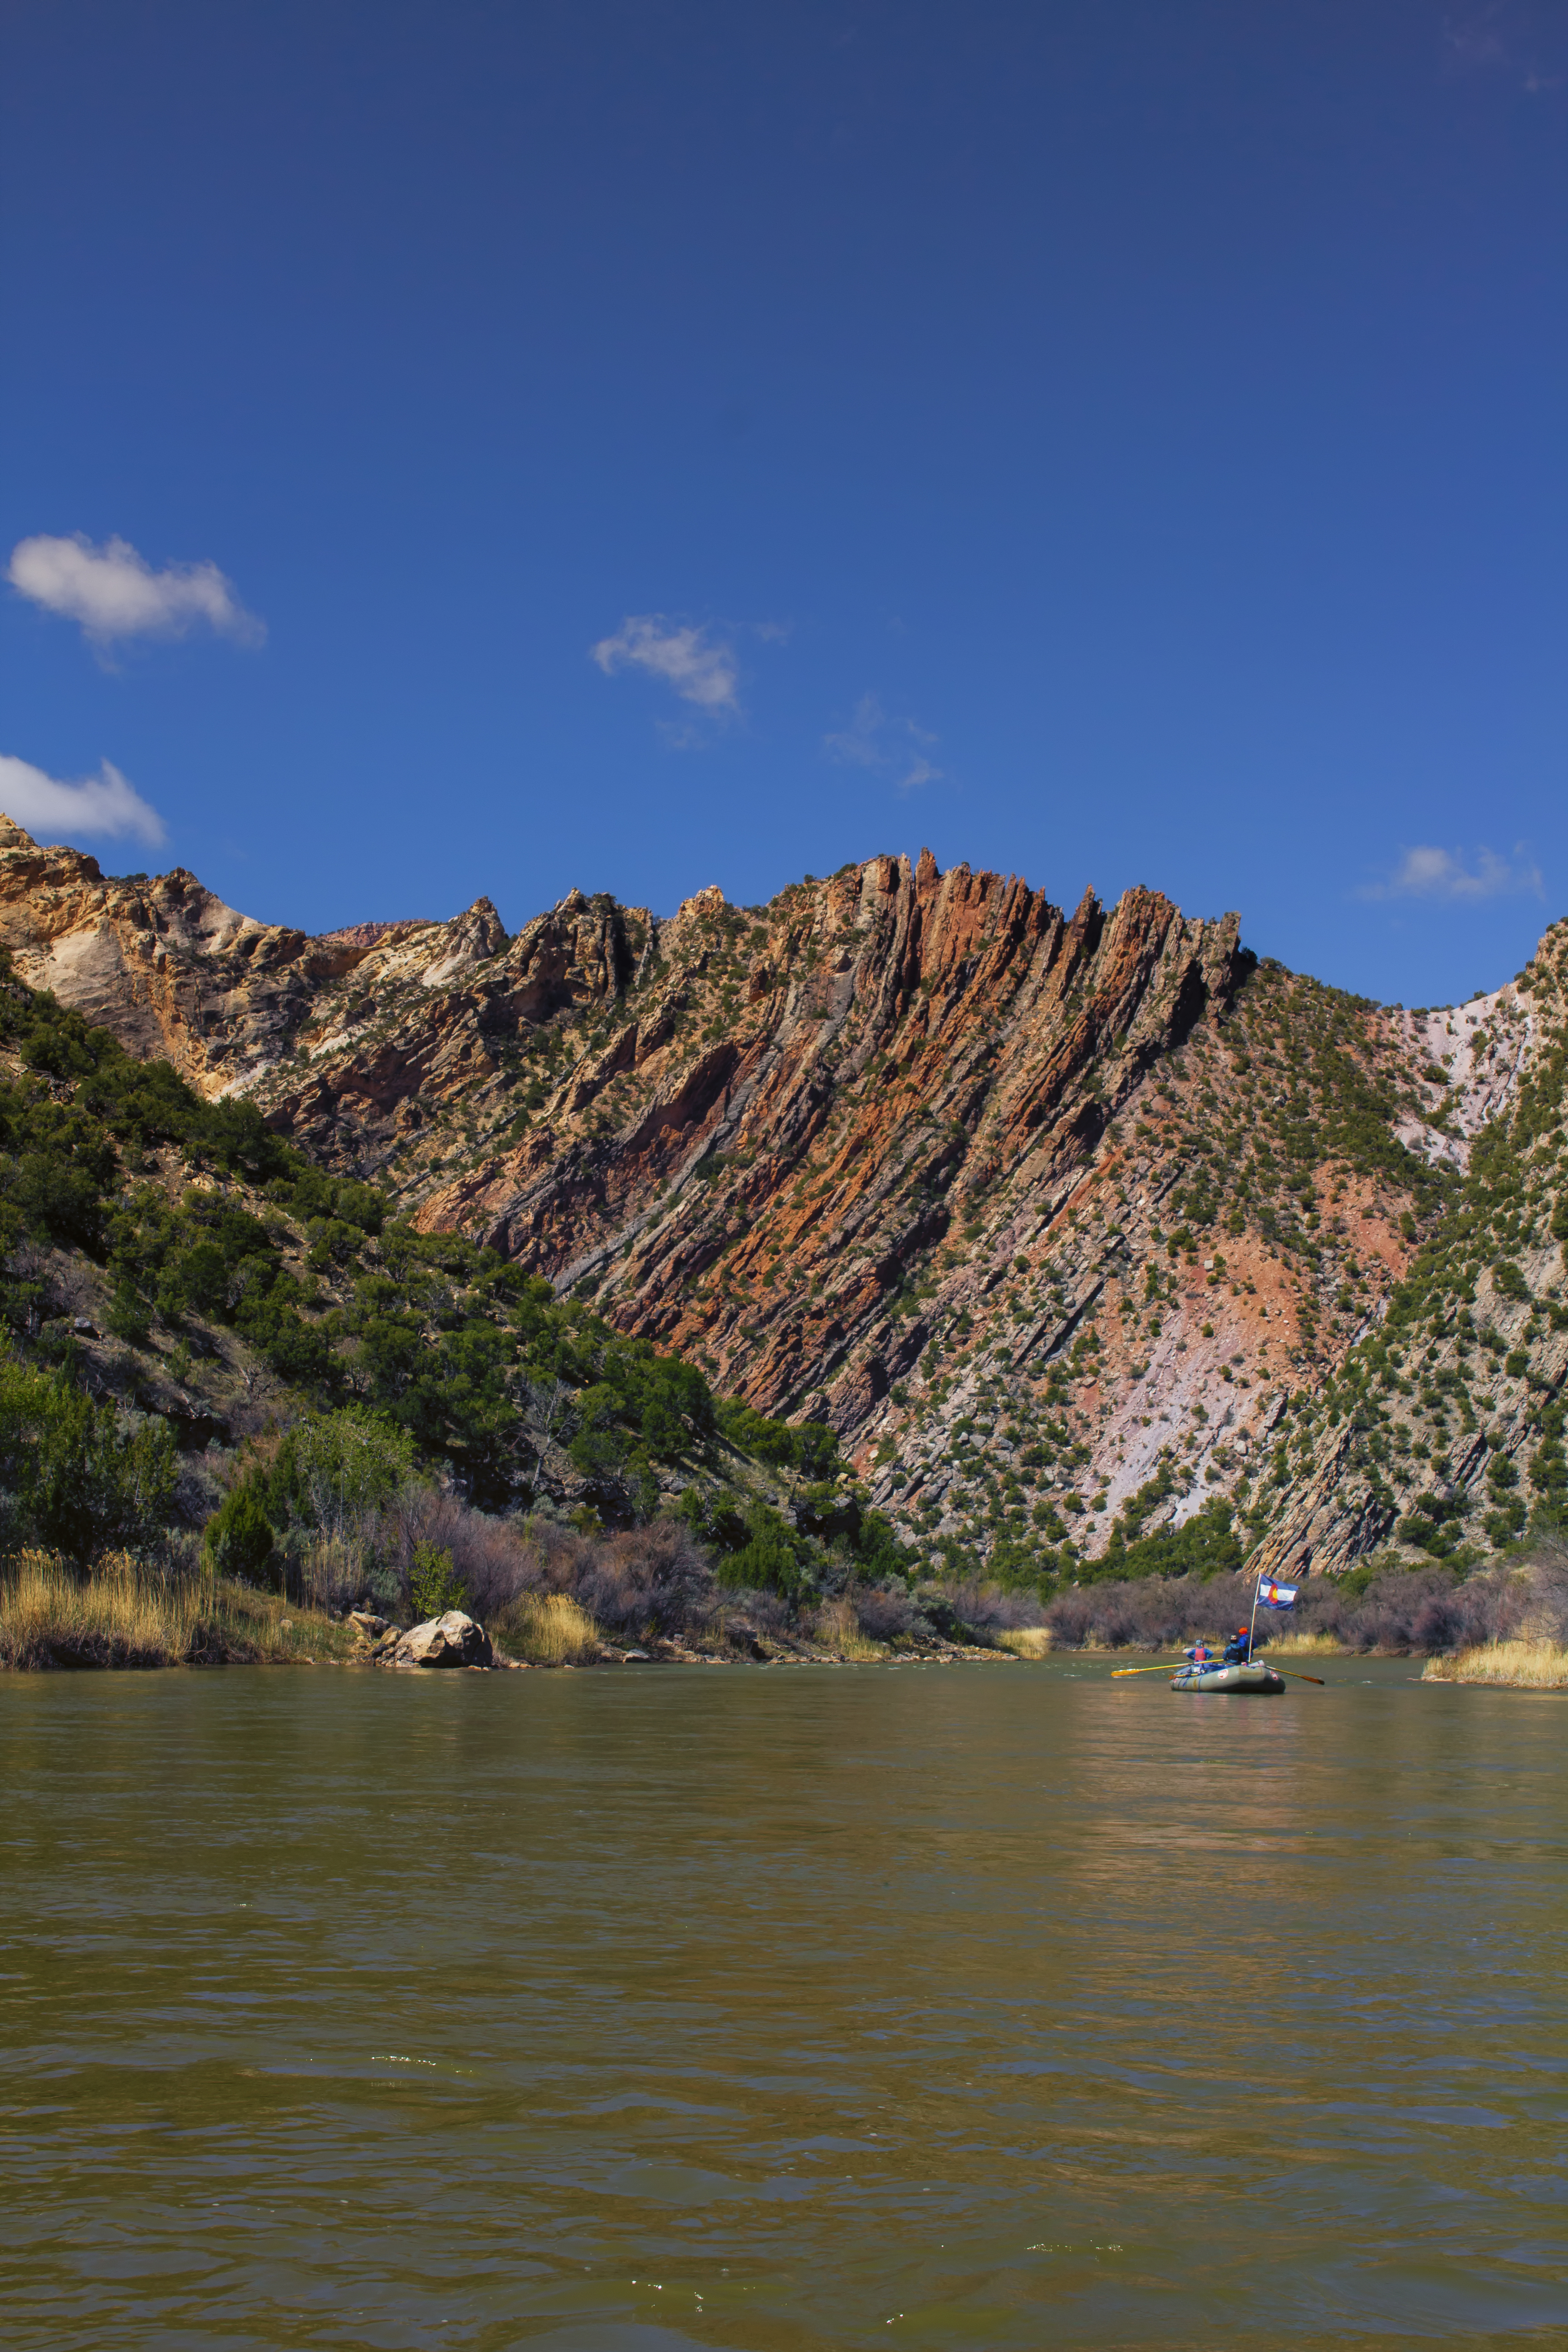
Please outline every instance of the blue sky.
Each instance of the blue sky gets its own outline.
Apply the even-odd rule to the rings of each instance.
[[[1568,382],[1568,14],[1553,0],[1053,0],[1053,5],[574,5],[10,0],[0,29],[4,469],[0,519],[1,778],[115,870],[183,863],[248,912],[315,929],[366,918],[449,913],[487,892],[513,926],[576,883],[664,910],[711,880],[742,902],[884,848],[1017,871],[1061,902],[1146,881],[1195,913],[1237,908],[1257,949],[1387,1000],[1443,1002],[1508,977],[1568,899],[1563,668]]]

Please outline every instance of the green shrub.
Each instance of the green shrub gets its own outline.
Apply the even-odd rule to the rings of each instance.
[[[113,1336],[131,1345],[145,1345],[150,1336],[150,1321],[146,1306],[132,1282],[122,1278],[116,1286],[106,1319],[108,1328]]]
[[[772,1465],[792,1467],[818,1481],[833,1475],[838,1467],[837,1434],[828,1426],[810,1423],[795,1424],[764,1416],[738,1400],[724,1400],[717,1408],[718,1425],[724,1436],[738,1448]]]
[[[1418,1546],[1435,1559],[1447,1559],[1458,1550],[1460,1539],[1460,1525],[1467,1506],[1461,1497],[1443,1497],[1430,1493],[1419,1496],[1409,1513],[1398,1522],[1395,1531],[1401,1540]]]
[[[415,1447],[411,1433],[360,1405],[328,1413],[308,1415],[288,1433],[269,1480],[269,1500],[317,1530],[342,1538],[357,1533],[363,1520],[402,1491],[415,1476]]]
[[[625,1461],[626,1449],[621,1438],[614,1431],[587,1429],[579,1432],[571,1441],[567,1450],[574,1465],[587,1477],[615,1477]]]
[[[215,1572],[247,1582],[279,1582],[280,1557],[276,1552],[276,1535],[266,1511],[263,1482],[252,1476],[233,1487],[204,1529],[204,1554]]]
[[[1106,1552],[1096,1561],[1082,1565],[1080,1581],[1114,1578],[1167,1577],[1195,1573],[1205,1579],[1240,1568],[1246,1548],[1234,1529],[1232,1505],[1215,1496],[1179,1528],[1167,1528],[1128,1543],[1123,1520],[1115,1523]],[[1164,1473],[1135,1496],[1128,1512],[1133,1527],[1140,1523],[1136,1509],[1145,1496],[1170,1492],[1173,1481]]]
[[[462,1606],[467,1598],[467,1588],[455,1569],[452,1551],[426,1539],[416,1543],[409,1576],[410,1600],[416,1621],[423,1622]]]
[[[797,1539],[778,1513],[758,1500],[750,1505],[743,1515],[744,1541],[722,1560],[718,1572],[720,1581],[733,1588],[774,1591],[790,1601],[798,1601],[811,1593],[815,1585]]]
[[[160,1422],[131,1426],[109,1405],[100,1406],[74,1385],[66,1369],[43,1373],[14,1360],[0,1360],[0,1536],[8,1545],[30,1541],[85,1562],[110,1549],[140,1549],[152,1543],[169,1520],[178,1473],[174,1438]]]

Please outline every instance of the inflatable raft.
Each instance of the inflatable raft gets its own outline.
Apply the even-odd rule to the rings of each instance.
[[[1256,1659],[1248,1663],[1226,1665],[1218,1662],[1184,1666],[1173,1676],[1171,1686],[1173,1690],[1204,1695],[1273,1695],[1285,1693],[1285,1680],[1268,1664]]]

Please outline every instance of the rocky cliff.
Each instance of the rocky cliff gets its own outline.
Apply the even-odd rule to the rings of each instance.
[[[1414,1280],[1430,1289],[1467,1199],[1474,1146],[1508,1131],[1561,1052],[1563,926],[1520,983],[1455,1012],[1411,1013],[1351,999],[1249,955],[1234,918],[1196,921],[1145,888],[1067,912],[1019,880],[883,856],[741,909],[710,888],[667,919],[575,892],[510,937],[488,898],[450,922],[370,922],[317,940],[237,916],[185,873],[111,879],[71,849],[39,849],[14,826],[0,835],[0,932],[21,971],[214,1096],[241,1091],[325,1167],[380,1181],[426,1230],[460,1229],[583,1297],[616,1327],[697,1360],[715,1383],[771,1412],[829,1418],[906,1535],[954,1559],[1026,1574],[1034,1562],[1113,1562],[1124,1547],[1227,1503],[1279,1566],[1341,1569],[1402,1529],[1474,1536],[1500,1495],[1488,1465],[1521,1454],[1563,1383],[1550,1171],[1536,1168],[1538,1244],[1517,1244],[1526,1297],[1491,1315],[1503,1354],[1467,1348],[1458,1296],[1423,1342],[1463,1363],[1479,1454],[1434,1445],[1402,1406],[1367,1407],[1359,1370]],[[1479,1257],[1474,1299],[1492,1307]]]

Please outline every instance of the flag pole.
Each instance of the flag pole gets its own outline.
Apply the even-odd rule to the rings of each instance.
[[[1252,1656],[1257,1612],[1260,1592],[1262,1578],[1261,1567],[1258,1573],[1248,1633],[1247,1659],[1249,1663]]]

